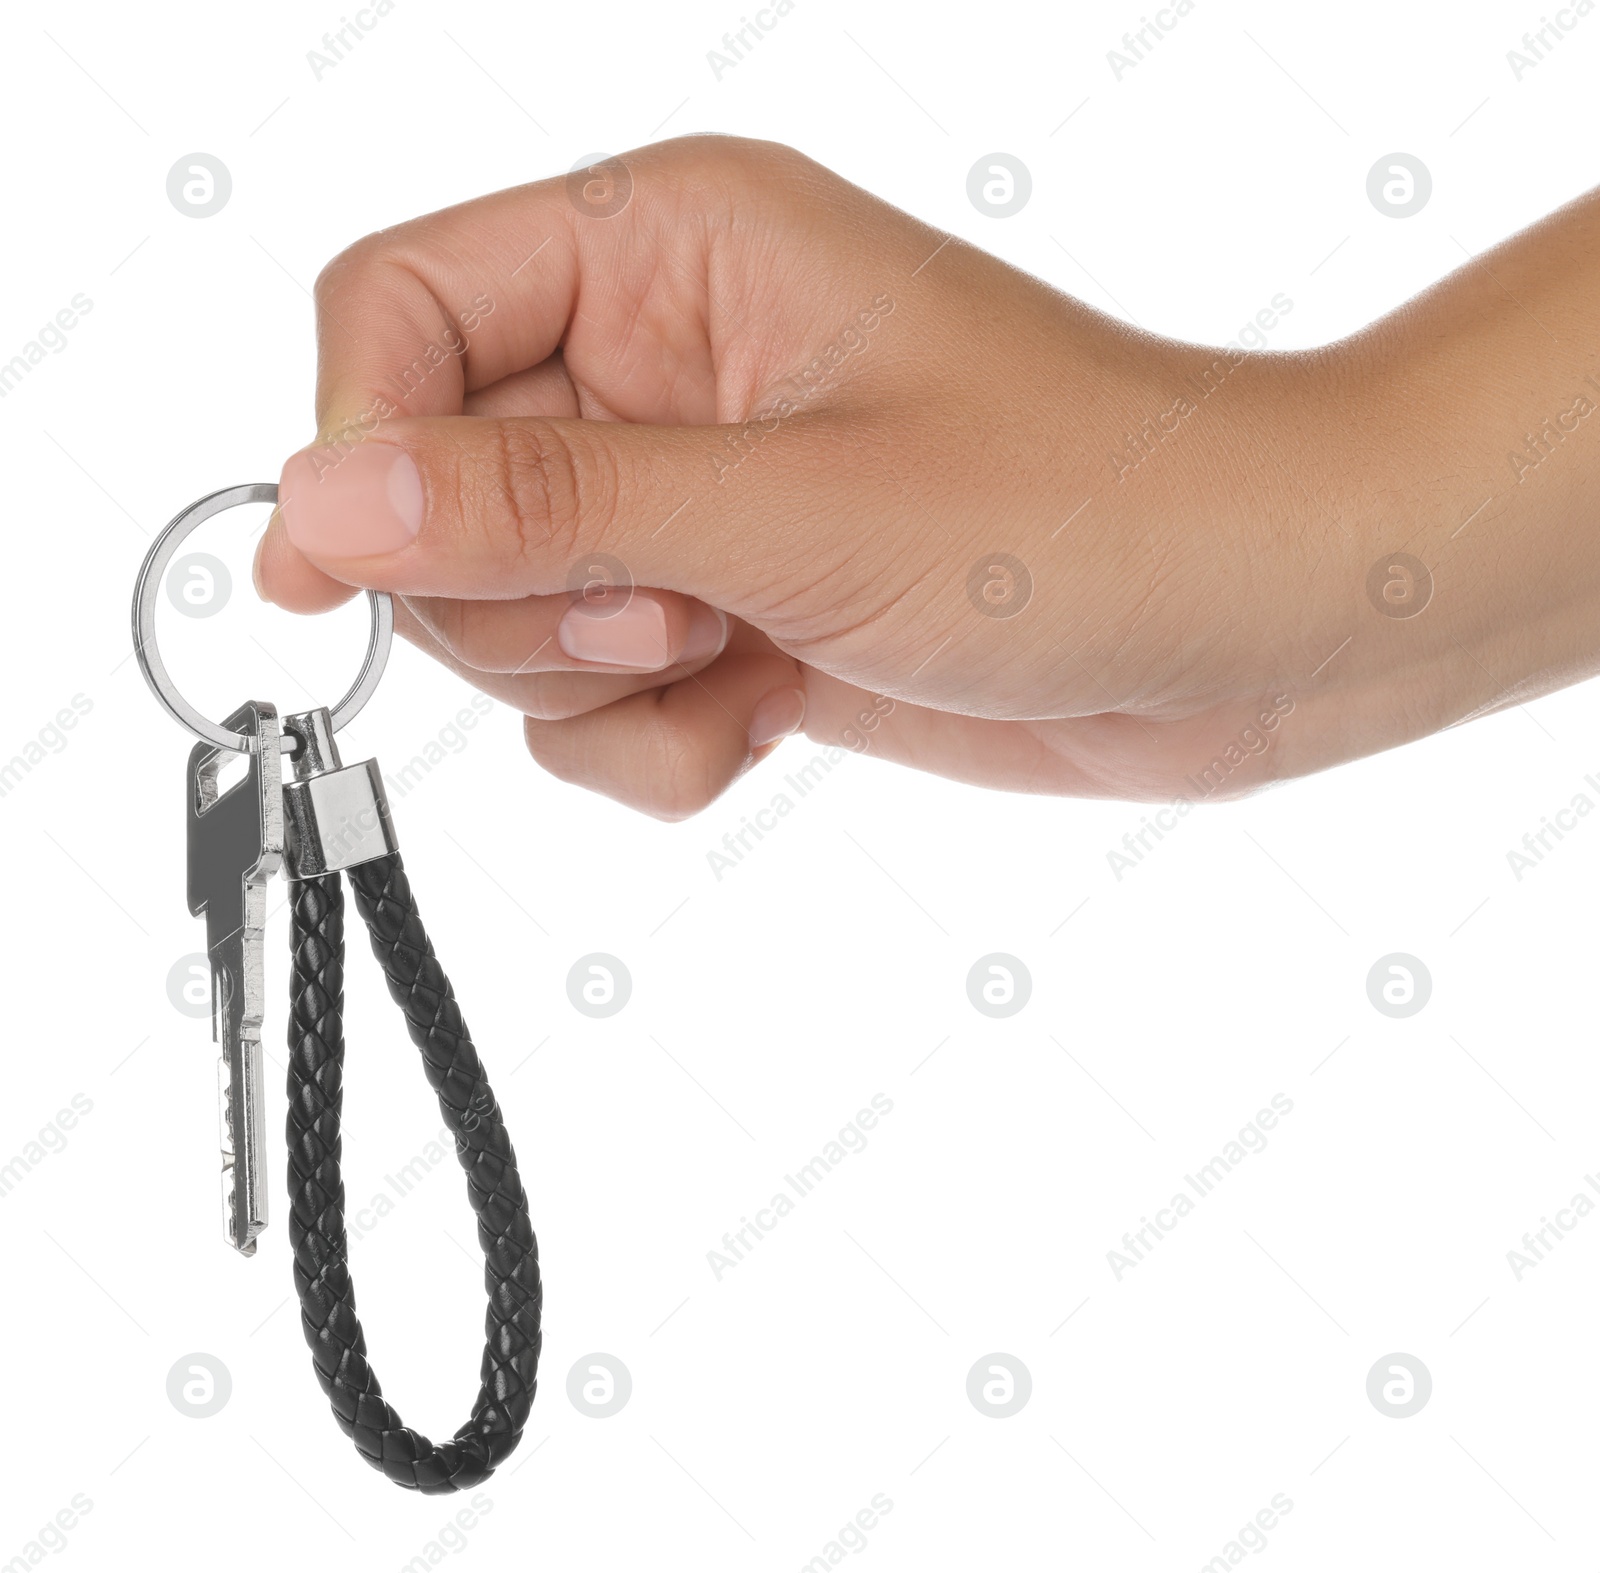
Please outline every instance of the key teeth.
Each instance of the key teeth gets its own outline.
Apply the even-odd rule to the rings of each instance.
[[[265,1219],[244,1218],[240,1200],[238,1154],[243,1148],[233,1129],[233,1105],[227,1094],[231,1079],[226,1056],[219,1059],[219,1079],[222,1094],[220,1104],[221,1168],[224,1232],[227,1241],[238,1253],[247,1257],[256,1254],[256,1242],[266,1225]]]
[[[227,1242],[236,1249],[241,1249],[239,1235],[236,1199],[235,1173],[231,1156],[225,1153],[221,1173],[224,1235]]]

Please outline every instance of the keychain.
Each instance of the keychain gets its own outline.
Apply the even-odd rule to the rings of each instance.
[[[175,688],[160,657],[153,618],[161,580],[178,547],[198,525],[227,508],[277,500],[275,484],[253,484],[215,492],[181,511],[154,542],[139,572],[133,603],[134,648],[148,684],[165,710],[202,741],[190,753],[186,781],[188,900],[191,915],[205,917],[219,1079],[225,1235],[234,1249],[249,1257],[267,1221],[262,1030],[267,883],[281,867],[291,890],[292,934],[288,1093],[290,1233],[302,1329],[336,1420],[364,1458],[398,1485],[432,1494],[474,1488],[515,1449],[535,1398],[542,1295],[535,1238],[511,1143],[486,1075],[415,905],[375,759],[344,767],[334,739],[376,690],[392,642],[393,610],[389,595],[367,591],[372,620],[365,660],[353,687],[335,706],[280,717],[270,703],[247,702],[218,725],[197,712]],[[344,899],[340,873],[348,879],[357,907],[455,1141],[484,1253],[488,1306],[480,1391],[471,1418],[450,1441],[437,1444],[403,1424],[369,1366],[349,1269],[340,1160],[343,1062]],[[244,779],[219,792],[219,773],[231,752],[248,755]]]

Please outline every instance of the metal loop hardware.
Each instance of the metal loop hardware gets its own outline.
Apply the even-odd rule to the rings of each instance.
[[[227,488],[201,498],[180,512],[154,541],[140,569],[133,602],[133,633],[135,654],[148,685],[165,710],[196,737],[217,747],[248,753],[256,747],[254,738],[207,719],[185,699],[173,682],[160,655],[155,628],[156,604],[163,576],[178,548],[196,527],[218,513],[245,504],[277,501],[278,489],[275,483],[254,483]],[[371,621],[367,651],[355,683],[330,711],[333,730],[342,730],[362,708],[375,690],[388,658],[393,636],[393,605],[389,593],[367,590]],[[292,752],[297,743],[285,732],[279,745],[284,753]]]

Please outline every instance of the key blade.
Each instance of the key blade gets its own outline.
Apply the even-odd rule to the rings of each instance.
[[[254,1254],[256,1237],[266,1225],[265,1162],[265,1094],[260,1036],[265,1010],[264,966],[267,883],[282,863],[283,833],[279,719],[273,706],[252,701],[226,718],[224,725],[257,738],[260,746],[246,755],[200,743],[190,754],[187,797],[188,903],[192,915],[205,917],[212,980],[213,1036],[219,1047],[219,1096],[225,1238],[244,1255]],[[244,774],[238,782],[222,788],[220,777],[230,762],[243,760]]]

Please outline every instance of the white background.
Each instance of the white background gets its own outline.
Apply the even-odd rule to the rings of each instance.
[[[787,140],[882,196],[1147,329],[1219,344],[1280,291],[1293,299],[1273,347],[1313,346],[1352,330],[1600,179],[1593,95],[1600,21],[1590,16],[1519,82],[1505,56],[1541,17],[1533,4],[1283,6],[1203,0],[1120,82],[1107,63],[1137,5],[949,7],[802,1],[720,81],[706,56],[741,19],[736,4],[540,7],[403,0],[331,71],[308,64],[338,5],[11,8],[3,30],[6,228],[0,362],[82,291],[93,308],[0,405],[9,583],[0,757],[24,750],[78,694],[93,708],[0,802],[7,868],[8,1026],[0,1163],[22,1154],[76,1094],[93,1110],[0,1198],[0,1566],[78,1495],[91,1502],[49,1560],[120,1568],[136,1546],[176,1567],[455,1565],[800,1569],[878,1492],[894,1503],[858,1553],[877,1567],[1198,1569],[1279,1492],[1294,1503],[1257,1555],[1285,1568],[1594,1566],[1600,1220],[1586,1219],[1519,1283],[1505,1254],[1600,1169],[1594,970],[1600,819],[1588,819],[1519,883],[1505,855],[1600,772],[1600,696],[1591,684],[1391,754],[1192,816],[1120,883],[1106,859],[1145,808],[997,796],[850,758],[720,882],[706,856],[816,750],[796,740],[698,820],[668,828],[543,777],[499,706],[393,807],[424,911],[505,1106],[530,1191],[547,1284],[544,1378],[522,1450],[484,1489],[475,1528],[436,1539],[461,1502],[401,1495],[356,1458],[315,1385],[290,1296],[280,1144],[285,922],[278,886],[269,952],[272,1226],[253,1262],[220,1241],[209,1029],[169,1003],[168,971],[204,941],[184,909],[181,781],[189,740],[155,708],[128,653],[127,595],[152,533],[195,496],[275,474],[312,431],[312,279],[327,258],[369,229],[660,137],[705,128]],[[446,1164],[354,1247],[374,1366],[406,1420],[438,1437],[465,1420],[476,1385],[483,1296],[461,1178]],[[194,541],[232,567],[235,598],[214,620],[162,615],[176,673],[214,715],[253,695],[293,710],[342,689],[363,635],[359,609],[309,625],[258,607],[247,583],[251,519],[226,515]],[[351,950],[346,1185],[354,1209],[438,1130],[437,1109],[364,948]],[[469,691],[405,647],[344,749],[396,769],[450,728]],[[894,1111],[743,1263],[717,1280],[706,1254],[877,1093]],[[1121,1282],[1106,1254],[1277,1093],[1294,1113]],[[567,969],[590,951],[624,959],[634,994],[619,1015],[591,1021],[567,1001]],[[1419,1015],[1391,1020],[1368,1003],[1367,971],[1391,951],[1422,958],[1434,992]],[[1429,206],[1399,222],[1368,202],[1368,168],[1398,149],[1432,170]],[[1004,221],[973,209],[966,173],[996,149],[1028,164],[1033,200]],[[998,950],[1031,970],[1027,1008],[993,1021],[968,1004],[967,969]],[[229,166],[232,200],[205,221],[173,209],[167,170],[196,150]],[[967,1371],[992,1351],[1028,1366],[1032,1400],[1006,1420],[968,1402]],[[1403,1421],[1368,1401],[1368,1369],[1394,1351],[1430,1369],[1431,1402]],[[627,1365],[632,1400],[606,1420],[568,1401],[567,1371],[592,1351]],[[232,1398],[206,1420],[168,1402],[168,1370],[196,1351],[227,1366]]]

